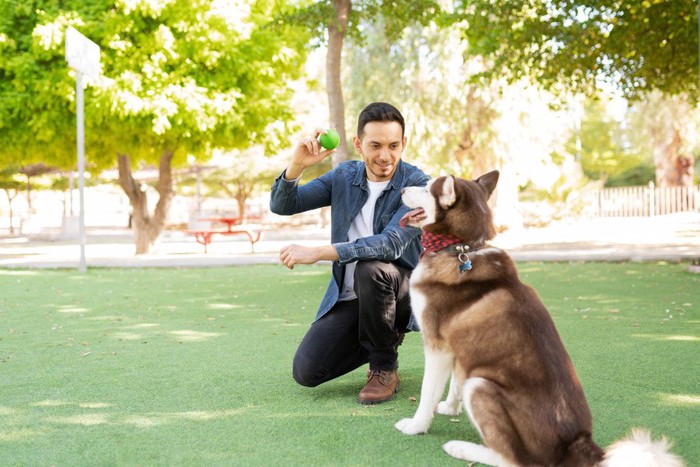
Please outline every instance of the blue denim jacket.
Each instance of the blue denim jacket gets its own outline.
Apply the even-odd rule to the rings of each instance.
[[[284,171],[275,181],[271,190],[270,210],[275,214],[290,215],[331,205],[331,241],[340,259],[332,264],[332,278],[316,315],[316,320],[326,314],[338,300],[346,264],[359,260],[380,260],[393,262],[402,267],[412,269],[416,267],[421,249],[419,229],[411,227],[400,227],[399,220],[410,210],[401,201],[401,189],[408,186],[425,186],[430,178],[418,168],[401,160],[389,184],[376,202],[374,216],[374,235],[348,242],[348,232],[351,224],[368,199],[369,191],[364,162],[357,160],[344,161],[327,173],[301,186],[295,181],[284,180]]]

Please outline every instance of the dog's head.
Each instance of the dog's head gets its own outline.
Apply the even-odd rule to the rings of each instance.
[[[420,228],[427,232],[444,235],[452,235],[460,238],[467,242],[482,243],[494,237],[496,232],[492,220],[492,214],[487,202],[497,183],[499,175],[499,171],[492,171],[474,180],[467,180],[451,176],[444,176],[430,180],[426,187],[407,187],[402,190],[402,200],[408,207],[414,209],[405,217],[407,225]]]

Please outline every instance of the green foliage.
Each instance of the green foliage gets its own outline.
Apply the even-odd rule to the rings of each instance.
[[[66,26],[73,26],[101,47],[102,76],[88,84],[85,95],[86,150],[89,162],[96,167],[113,165],[116,153],[130,154],[132,160],[156,161],[164,150],[173,150],[181,164],[188,153],[200,158],[208,158],[213,148],[243,148],[256,143],[278,146],[292,113],[289,104],[292,93],[288,83],[302,75],[308,32],[286,25],[281,32],[267,27],[271,17],[287,4],[283,1],[262,0],[224,6],[210,0],[154,2],[142,0],[127,2],[116,0],[57,2],[46,0],[23,2],[0,0],[0,92],[3,96],[0,106],[0,128],[5,135],[0,150],[1,161],[46,161],[65,168],[71,167],[75,158],[75,76],[65,63],[63,34]]]
[[[622,2],[617,0],[582,1],[578,0],[516,0],[512,1],[472,0],[459,2],[451,21],[461,24],[471,46],[470,52],[490,58],[495,66],[486,73],[490,77],[507,76],[512,82],[524,77],[540,82],[543,87],[552,90],[567,88],[593,94],[600,79],[613,83],[628,97],[635,98],[648,91],[657,89],[670,94],[687,94],[693,99],[698,99],[698,29],[696,0],[663,1],[659,0]]]
[[[379,18],[383,18],[386,35],[390,37],[397,37],[401,35],[405,28],[411,25],[426,25],[440,17],[442,13],[439,1],[429,0],[405,0],[399,2],[395,0],[349,0],[351,7],[347,35],[356,40],[362,40],[366,38],[364,27],[366,22]],[[314,1],[307,0],[298,2],[298,7],[289,9],[276,18],[276,24],[280,25],[293,24],[302,26],[314,33],[317,45],[325,44],[327,40],[327,27],[335,21],[335,10],[332,2],[328,0]]]
[[[605,184],[606,187],[631,186],[638,186],[645,185],[655,180],[655,167],[651,163],[642,161],[636,166],[628,169],[618,174],[611,175],[607,180]]]
[[[618,184],[626,178],[619,176],[632,170],[642,164],[642,157],[630,151],[629,146],[628,133],[623,126],[622,122],[617,120],[609,111],[610,99],[600,98],[588,98],[583,105],[583,113],[578,130],[572,136],[567,145],[568,152],[575,155],[579,158],[584,174],[591,179],[605,181],[615,176]]]
[[[7,167],[7,168],[0,170],[0,188],[8,192],[11,190],[16,191],[23,189],[26,185],[26,181],[21,181],[19,174],[19,167]]]

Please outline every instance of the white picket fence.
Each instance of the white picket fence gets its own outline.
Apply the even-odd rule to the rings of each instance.
[[[584,194],[584,203],[586,214],[593,217],[644,217],[682,212],[700,212],[700,186],[672,187],[656,187],[652,182],[647,186],[608,188]]]

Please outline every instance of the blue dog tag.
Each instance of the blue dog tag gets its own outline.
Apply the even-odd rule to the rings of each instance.
[[[472,269],[472,265],[470,260],[468,259],[462,264],[461,264],[459,268],[461,274],[462,273]]]

